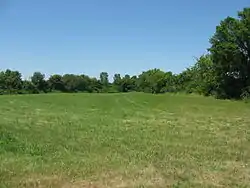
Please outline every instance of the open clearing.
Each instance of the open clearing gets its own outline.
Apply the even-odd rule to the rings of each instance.
[[[58,188],[90,188],[161,187],[250,187],[250,105],[242,102],[228,101],[223,101],[191,95],[156,95],[136,93],[129,94],[60,94],[9,96],[0,96],[0,187],[41,188],[53,187]]]

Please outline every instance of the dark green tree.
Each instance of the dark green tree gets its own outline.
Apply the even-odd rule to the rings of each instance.
[[[117,89],[118,92],[122,92],[122,88],[121,83],[122,85],[122,79],[120,74],[115,74],[113,78],[113,85],[116,91]]]
[[[135,75],[131,77],[130,80],[130,90],[133,91],[138,91],[137,84],[137,78],[138,80],[137,75],[136,77]]]
[[[162,93],[167,92],[176,92],[177,90],[177,88],[175,84],[175,75],[173,75],[173,73],[169,71],[170,72],[166,72],[164,76],[164,83],[162,84],[162,88],[160,92]]]
[[[238,18],[228,17],[222,21],[218,27],[217,25],[216,31],[212,38],[210,39],[211,47],[209,50],[212,56],[213,65],[215,72],[216,86],[216,90],[217,97],[222,98],[239,98],[243,93],[249,89],[250,83],[250,8],[246,8],[239,12],[238,13]]]
[[[109,81],[108,76],[109,76],[107,72],[101,72],[100,75],[100,83],[102,84],[102,88],[103,92],[108,92],[109,86]]]
[[[76,92],[80,89],[78,88],[80,80],[78,76],[73,74],[65,74],[64,76],[63,74],[62,80],[64,87],[64,91],[67,92]]]
[[[159,69],[152,69],[145,72],[142,72],[142,74],[140,74],[138,78],[137,85],[140,91],[152,93],[159,93],[163,92],[163,88],[167,85],[166,84],[165,72]]]
[[[40,72],[34,72],[31,78],[31,81],[32,83],[39,92],[43,92],[47,93],[48,91],[48,85],[45,79],[45,75]]]
[[[83,74],[81,75],[80,75],[79,79],[78,77],[79,81],[78,90],[82,92],[93,92],[93,89],[91,79],[89,76]]]
[[[0,89],[2,93],[11,94],[16,94],[21,92],[22,86],[22,82],[21,73],[17,71],[12,71],[8,69],[4,72],[1,72],[0,75]]]
[[[48,85],[51,91],[63,91],[65,90],[64,85],[62,78],[62,76],[57,74],[53,75],[51,75],[48,80]]]
[[[121,83],[122,91],[123,92],[130,92],[135,90],[135,86],[136,82],[134,79],[134,76],[133,79],[129,76],[131,75],[126,74],[122,79]]]
[[[5,86],[5,74],[2,70],[0,73],[0,94],[4,94]]]
[[[102,85],[100,81],[101,80],[99,80],[96,78],[90,78],[90,84],[91,92],[98,93],[100,93],[102,89]]]
[[[215,71],[213,65],[212,58],[211,60],[211,55],[207,54],[208,55],[203,55],[199,58],[198,58],[196,63],[192,68],[192,73],[193,71],[192,78],[192,86],[194,87],[193,90],[197,93],[202,94],[207,96],[210,95],[214,94],[216,87],[215,75]]]
[[[30,80],[24,80],[23,83],[22,89],[22,93],[27,94],[38,94],[39,92],[39,91]]]

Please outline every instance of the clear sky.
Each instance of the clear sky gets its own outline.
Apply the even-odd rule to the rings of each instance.
[[[18,70],[26,77],[36,71],[40,71],[48,75],[56,73],[62,74],[67,73],[82,73],[97,77],[101,71],[107,71],[111,76],[115,73],[128,74],[134,75],[151,68],[158,68],[177,73],[194,63],[194,58],[204,53],[209,46],[209,38],[214,33],[216,25],[227,16],[236,16],[237,11],[250,5],[250,0],[154,0],[0,0],[0,69],[11,69]]]

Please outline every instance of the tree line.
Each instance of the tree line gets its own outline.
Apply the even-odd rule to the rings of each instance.
[[[79,75],[72,74],[58,75],[59,74],[52,75],[46,80],[45,75],[40,72],[35,72],[29,80],[22,80],[22,76],[20,72],[11,70],[0,71],[0,94],[30,94],[54,92],[88,92],[92,93],[123,92],[130,92],[134,91],[138,92],[157,93],[176,92],[197,93],[208,96],[211,95],[217,98],[236,98],[234,99],[247,98],[250,96],[250,8],[245,8],[238,12],[238,18],[228,17],[221,21],[219,25],[216,27],[216,31],[210,39],[211,46],[207,51],[207,53],[196,59],[196,63],[179,74],[175,74],[171,72],[165,72],[159,69],[153,69],[145,71],[138,75],[128,75],[122,76],[118,73],[114,75],[112,83],[108,80],[109,76],[107,72],[101,72],[99,78],[91,77],[83,74]]]

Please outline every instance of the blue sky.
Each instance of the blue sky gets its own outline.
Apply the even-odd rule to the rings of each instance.
[[[209,46],[209,38],[214,33],[216,25],[227,16],[235,16],[237,11],[250,5],[249,0],[179,0],[0,0],[0,69],[9,69],[19,70],[25,78],[35,71],[40,71],[48,75],[56,73],[62,74],[66,73],[87,74],[91,76],[99,76],[100,71],[107,71],[111,77],[114,73],[129,74],[134,75],[151,68],[157,68],[177,73],[194,63],[194,58],[204,53]]]

